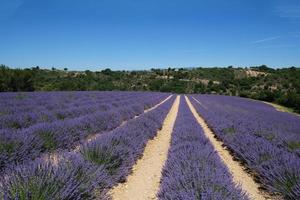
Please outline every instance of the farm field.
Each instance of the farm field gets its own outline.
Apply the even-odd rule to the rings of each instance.
[[[22,93],[0,93],[0,199],[42,200],[55,199],[156,199],[164,200],[181,199],[191,200],[196,199],[243,199],[300,199],[300,116],[278,111],[273,107],[265,103],[244,98],[218,95],[183,95],[155,92],[100,92],[44,92]]]

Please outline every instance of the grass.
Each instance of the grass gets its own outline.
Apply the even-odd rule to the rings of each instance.
[[[57,113],[56,115],[57,119],[63,120],[64,118],[65,120],[65,115],[64,115],[61,113]]]
[[[9,123],[9,127],[12,128],[17,129],[21,129],[22,127],[22,125],[17,121],[12,121]]]
[[[276,104],[276,103],[267,102],[263,101],[265,103],[270,105],[274,107],[277,111],[290,113],[293,114],[300,116],[300,114],[296,112],[291,108],[288,108],[284,106]]]
[[[275,187],[284,195],[285,199],[296,199],[293,193],[291,193],[296,185],[299,179],[300,178],[296,175],[289,172],[286,172],[282,175],[281,179],[277,180]]]
[[[35,177],[31,177],[29,181],[23,181],[19,182],[12,186],[11,191],[12,197],[19,200],[29,200],[27,199],[36,200],[46,200],[50,198],[48,197],[53,197],[58,192],[59,184],[58,182],[54,182],[50,184],[46,182],[37,181]]]
[[[110,174],[114,174],[121,164],[122,160],[118,155],[114,155],[110,150],[104,147],[105,148],[101,148],[97,146],[89,146],[91,147],[86,147],[81,150],[81,153],[85,159],[89,161],[98,165],[103,165]]]
[[[4,111],[0,111],[0,117],[8,114],[8,113]]]
[[[53,133],[52,133],[49,131],[42,131],[38,133],[38,134],[42,140],[43,141],[43,145],[44,149],[51,151],[52,150],[56,149],[57,145],[57,144],[54,137]]]
[[[0,142],[0,153],[5,152],[9,154],[13,153],[15,148],[18,144],[17,142]]]
[[[24,93],[18,93],[15,97],[15,99],[20,100],[22,100],[26,98],[26,94]]]
[[[294,150],[300,148],[300,141],[290,141],[286,143],[289,150],[293,151]]]
[[[258,131],[253,134],[259,137],[262,137],[270,141],[274,140],[275,138],[275,134],[271,133],[265,133],[261,130],[262,131]]]
[[[258,163],[261,164],[264,162],[265,162],[271,159],[272,158],[270,154],[268,152],[264,152],[266,153],[263,153],[259,155],[259,159]]]
[[[234,127],[227,127],[229,128],[224,128],[222,131],[226,133],[228,135],[234,135],[236,131],[235,131]]]

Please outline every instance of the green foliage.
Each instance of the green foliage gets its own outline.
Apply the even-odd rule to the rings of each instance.
[[[49,131],[41,131],[38,133],[43,142],[43,148],[46,150],[51,151],[55,149],[56,149],[56,145],[57,145],[54,137],[53,133],[52,133]]]
[[[230,135],[234,135],[236,132],[234,128],[235,127],[229,127],[227,128],[226,128],[222,130],[225,134]]]
[[[205,93],[205,88],[206,88],[204,84],[200,83],[196,83],[198,84],[195,84],[194,88],[194,92],[197,93]]]
[[[27,182],[23,181],[19,182],[20,183],[15,183],[14,187],[11,188],[12,196],[16,199],[23,200],[27,200],[29,199],[28,190],[30,191],[30,199],[33,200],[45,200],[49,199],[49,196],[53,196],[52,194],[56,193],[57,191],[57,186],[61,185],[61,188],[63,185],[58,181],[52,180],[51,184],[49,184],[49,180],[47,184],[42,182],[42,183],[35,177],[31,177]]]
[[[259,154],[258,163],[262,164],[263,163],[271,159],[272,158],[270,154],[267,152],[265,153]]]
[[[282,105],[293,108],[295,111],[300,112],[300,95],[299,93],[291,92],[293,91],[288,91],[287,94],[286,94],[282,96],[277,99],[277,102]]]
[[[17,69],[10,69],[4,65],[0,65],[0,92],[3,91],[33,91],[34,89],[33,85],[36,72],[36,68],[31,70],[29,69],[23,69],[25,70]]]
[[[12,120],[8,122],[8,127],[15,129],[21,129],[22,127],[22,126],[19,121],[15,120]]]
[[[177,80],[171,80],[173,81],[166,82],[160,89],[161,92],[170,92],[181,93],[185,93],[185,90],[187,83],[183,81]]]
[[[151,81],[149,85],[149,89],[152,91],[160,91],[160,88],[164,85],[164,81],[160,79],[156,79],[152,81]]]
[[[18,145],[18,143],[16,142],[1,142],[0,140],[0,153],[6,152],[5,153],[9,154],[13,153],[15,149]]]
[[[278,177],[278,179],[274,185],[278,190],[279,191],[284,195],[285,199],[294,199],[289,196],[289,195],[295,186],[296,186],[299,179],[299,175],[286,171],[282,173],[282,175]]]
[[[121,164],[122,160],[120,156],[119,155],[115,155],[111,150],[105,147],[100,147],[96,145],[92,146],[91,146],[81,149],[80,153],[82,154],[85,159],[95,164],[99,165],[103,165],[110,174],[114,174],[114,172],[118,169]]]
[[[290,151],[291,150],[292,151],[296,149],[300,148],[300,141],[288,141],[290,142],[286,142],[288,143],[286,144]]]

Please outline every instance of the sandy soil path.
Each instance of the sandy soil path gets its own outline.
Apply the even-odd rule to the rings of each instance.
[[[149,141],[146,146],[142,158],[138,160],[136,164],[133,168],[133,173],[129,175],[126,182],[118,185],[111,190],[110,194],[114,200],[143,200],[156,199],[156,195],[159,189],[160,182],[162,169],[167,157],[171,139],[171,136],[176,118],[177,116],[180,99],[178,95],[169,113],[164,121],[162,129],[158,131],[157,135],[154,139]]]
[[[259,184],[256,183],[253,179],[243,168],[238,162],[233,160],[233,158],[229,152],[229,151],[224,148],[222,142],[217,140],[214,136],[214,134],[210,128],[208,126],[204,120],[197,112],[187,97],[185,96],[186,99],[189,107],[193,114],[196,119],[203,129],[206,136],[210,141],[223,162],[225,163],[229,170],[232,175],[233,179],[234,182],[240,185],[243,190],[248,193],[251,198],[257,200],[262,200],[266,199],[263,194],[259,191]]]

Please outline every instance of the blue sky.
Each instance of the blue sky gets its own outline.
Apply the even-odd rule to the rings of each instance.
[[[274,67],[295,66],[300,66],[300,0],[153,0],[0,0],[0,63],[15,67],[29,67],[38,65],[49,68],[53,66],[61,68],[65,67],[78,70],[100,70],[106,67],[125,70],[142,69],[149,69],[153,67],[167,67],[226,66],[230,65],[239,66],[250,66],[264,64]]]

